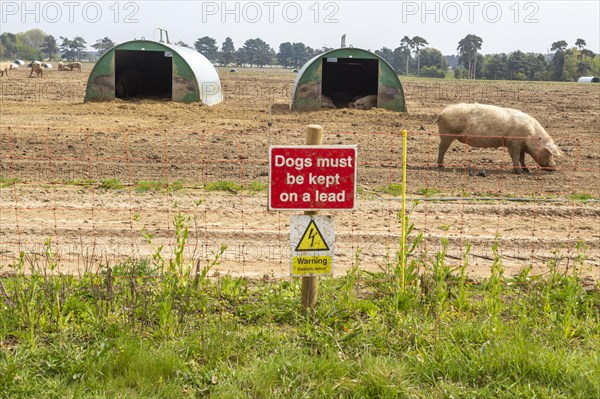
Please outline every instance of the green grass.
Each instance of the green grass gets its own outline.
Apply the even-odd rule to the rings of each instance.
[[[402,185],[400,184],[392,183],[385,186],[377,188],[376,191],[382,192],[394,196],[402,196]],[[417,190],[418,194],[428,197],[437,194],[439,194],[443,191],[433,188],[424,188]]]
[[[381,187],[376,190],[393,196],[402,196],[402,185],[393,183],[388,185]],[[417,189],[417,193],[426,197],[430,197],[434,195],[442,193],[442,191],[438,189],[434,188],[422,188],[418,190]]]
[[[247,189],[252,192],[260,192],[267,191],[268,189],[268,185],[267,183],[257,182],[253,182],[248,185]]]
[[[384,193],[389,194],[393,196],[400,196],[402,193],[402,185],[393,183],[388,185],[387,185],[378,189],[377,191],[380,191]]]
[[[417,193],[426,197],[430,197],[441,193],[442,191],[438,189],[434,188],[422,188],[418,190],[417,189]]]
[[[114,178],[112,179],[108,179],[104,180],[100,183],[99,188],[109,190],[118,190],[123,188],[124,186],[122,182],[118,178]]]
[[[135,187],[135,191],[139,193],[154,192],[163,192],[178,191],[184,188],[183,182],[179,181],[180,180],[169,183],[162,181],[147,181],[143,180],[136,183]]]
[[[186,246],[191,217],[178,212],[174,218],[176,245],[170,255],[158,247],[151,257],[135,259],[76,277],[56,273],[58,256],[47,239],[42,260],[22,254],[15,265],[0,265],[9,277],[0,278],[0,398],[391,398],[517,398],[584,399],[600,397],[600,286],[584,288],[581,278],[589,248],[582,243],[576,244],[577,257],[567,273],[559,271],[560,257],[549,263],[543,274],[533,276],[526,267],[516,277],[505,277],[497,241],[492,248],[491,277],[475,284],[463,274],[470,264],[468,244],[461,267],[451,266],[446,259],[448,240],[443,240],[440,252],[426,256],[409,244],[402,285],[397,261],[391,260],[377,273],[360,271],[358,251],[355,266],[342,278],[321,278],[318,303],[311,312],[301,308],[301,280],[256,280],[226,276],[213,279],[207,277],[227,248],[223,246],[210,261],[187,258]],[[47,271],[34,266],[32,274],[23,272],[29,267],[47,263]],[[144,231],[144,238],[152,245],[152,235]]]
[[[9,187],[21,182],[22,181],[18,178],[10,178],[0,177],[0,188],[4,188]]]
[[[486,295],[485,285],[469,285],[466,291],[471,303],[467,310],[457,311],[454,304],[458,287],[449,284],[449,307],[437,307],[434,297],[419,291],[411,284],[407,293],[397,296],[384,275],[361,275],[362,283],[346,278],[321,280],[319,303],[313,314],[300,309],[300,285],[298,281],[269,282],[232,278],[204,282],[198,290],[187,290],[184,283],[171,293],[178,327],[169,333],[159,326],[168,276],[148,280],[136,275],[113,275],[113,311],[107,294],[106,275],[85,275],[81,280],[57,278],[64,303],[61,312],[70,318],[61,328],[54,320],[52,290],[39,275],[37,300],[35,320],[24,316],[16,288],[29,295],[36,277],[21,276],[3,280],[10,298],[15,298],[16,307],[5,307],[1,312],[0,398],[193,398],[209,395],[216,398],[297,398],[304,397],[337,398],[389,397],[414,398],[476,397],[481,398],[595,398],[600,394],[599,323],[600,294],[576,289],[577,300],[572,315],[577,334],[566,337],[562,328],[569,304],[568,278],[555,283],[548,312],[543,311],[544,286],[550,282],[540,278],[530,285],[502,289],[503,312],[499,322],[491,322],[482,298]],[[130,296],[132,284],[137,289],[137,297]],[[31,341],[28,329],[36,329]]]
[[[177,180],[173,182],[171,182],[168,186],[168,190],[171,191],[179,191],[184,189],[185,188],[183,183],[181,180]]]
[[[5,398],[288,398],[447,398],[452,397],[495,398],[594,398],[600,396],[600,291],[584,291],[575,276],[551,273],[530,279],[529,283],[508,285],[502,274],[497,275],[501,284],[463,284],[443,267],[444,257],[440,256],[435,270],[424,266],[424,278],[409,277],[406,292],[398,292],[395,277],[387,272],[354,274],[320,281],[319,303],[313,313],[301,311],[299,280],[273,282],[226,277],[215,280],[204,279],[194,288],[194,276],[171,269],[158,274],[152,260],[115,267],[112,273],[86,274],[79,279],[52,274],[24,275],[17,267],[15,277],[1,279],[7,293],[0,314],[0,397]],[[468,299],[468,306],[457,306],[460,295]],[[494,304],[501,304],[497,318],[492,317]],[[498,299],[490,295],[495,286],[500,289]]]
[[[575,193],[571,195],[570,194],[570,198],[576,201],[584,201],[594,199],[593,195],[585,193]]]
[[[231,192],[236,193],[243,189],[241,185],[235,182],[226,180],[224,181],[220,181],[208,182],[205,186],[205,191],[227,191]]]

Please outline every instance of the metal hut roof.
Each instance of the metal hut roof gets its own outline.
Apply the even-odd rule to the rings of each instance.
[[[378,107],[402,112],[406,112],[405,96],[401,82],[391,65],[386,60],[367,50],[353,47],[343,47],[325,52],[310,59],[299,71],[293,84],[290,108],[294,110],[313,110],[321,108],[321,95],[326,94],[322,92],[323,76],[322,60],[352,59],[369,59],[378,61],[377,84]]]
[[[598,77],[591,76],[589,77],[581,77],[578,79],[578,83],[598,83],[600,82],[600,78]]]
[[[96,100],[111,100],[117,97],[118,87],[115,55],[117,51],[122,50],[154,52],[164,52],[164,57],[172,57],[172,101],[189,102],[199,101],[208,105],[214,105],[223,101],[223,97],[219,75],[210,61],[200,53],[192,49],[168,43],[145,40],[133,40],[116,45],[100,57],[91,72],[87,83],[85,101]]]

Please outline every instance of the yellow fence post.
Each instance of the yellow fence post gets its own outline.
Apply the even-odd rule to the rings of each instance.
[[[406,176],[407,154],[407,130],[402,130],[403,144],[402,173],[402,194],[401,217],[401,228],[400,259],[401,264],[400,271],[400,280],[401,292],[405,292],[405,279],[406,257],[406,186]]]

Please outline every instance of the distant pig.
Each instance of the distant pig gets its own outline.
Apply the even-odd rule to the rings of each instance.
[[[348,104],[349,107],[364,110],[368,110],[377,106],[377,95],[366,95],[368,96],[360,97],[358,98]]]
[[[324,108],[336,108],[336,107],[332,99],[329,97],[325,95],[321,95],[321,107]]]
[[[536,119],[518,110],[482,104],[462,104],[449,105],[440,114],[437,121],[440,135],[440,143],[437,163],[439,167],[443,167],[444,156],[452,142],[456,140],[474,147],[489,148],[507,147],[516,174],[529,171],[525,164],[525,153],[530,154],[540,167],[550,170],[555,170],[554,156],[562,157],[563,153],[556,145],[550,136]]]

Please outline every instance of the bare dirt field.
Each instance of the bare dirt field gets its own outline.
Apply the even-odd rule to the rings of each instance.
[[[492,82],[415,79],[402,80],[409,112],[399,113],[378,109],[367,111],[340,109],[306,113],[290,113],[288,103],[295,74],[285,70],[239,69],[237,74],[219,70],[226,101],[213,107],[146,100],[134,102],[82,103],[90,64],[81,72],[50,71],[42,78],[29,78],[29,69],[14,70],[0,80],[0,266],[15,264],[19,251],[27,253],[27,267],[47,265],[43,244],[50,236],[62,271],[75,272],[152,254],[156,250],[142,237],[142,228],[153,234],[153,246],[165,245],[166,254],[175,243],[173,217],[180,209],[192,218],[188,256],[206,259],[223,243],[229,246],[217,271],[236,275],[285,277],[289,271],[289,212],[267,211],[268,145],[303,144],[306,125],[320,123],[326,131],[324,144],[358,144],[359,153],[359,199],[354,212],[336,212],[335,275],[342,274],[358,260],[360,268],[376,271],[393,262],[398,245],[400,201],[394,190],[401,179],[401,131],[408,130],[408,180],[409,208],[420,198],[410,220],[425,237],[417,252],[430,257],[440,249],[442,236],[449,238],[448,261],[460,265],[468,241],[472,246],[468,270],[473,277],[486,277],[494,257],[492,246],[496,239],[507,275],[531,265],[536,272],[545,272],[554,261],[561,269],[584,264],[583,273],[599,279],[600,271],[600,85],[568,83]],[[526,159],[533,173],[514,176],[506,149],[474,149],[455,142],[446,155],[447,168],[439,171],[435,164],[438,140],[435,117],[446,105],[459,102],[481,102],[520,109],[537,118],[564,152],[556,172],[538,170],[532,158]],[[243,186],[208,192],[207,183],[231,181]],[[163,183],[163,187],[145,189],[143,183]]]

